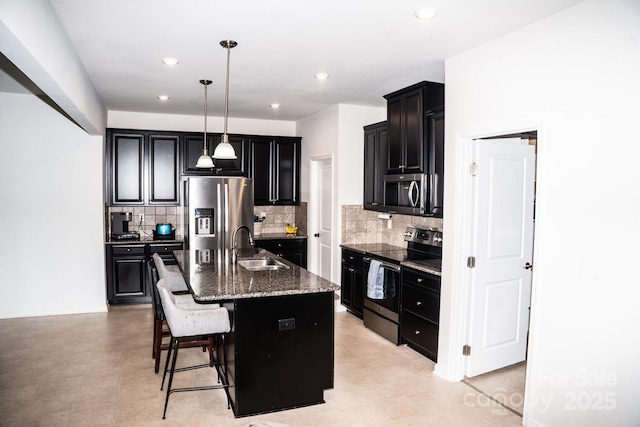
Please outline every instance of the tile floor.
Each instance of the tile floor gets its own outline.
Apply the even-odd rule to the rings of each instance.
[[[154,374],[151,356],[152,314],[150,306],[115,306],[105,313],[0,320],[0,426],[84,426],[254,426],[296,427],[301,426],[481,426],[504,427],[521,425],[522,418],[493,403],[462,382],[450,383],[434,375],[432,362],[405,346],[396,347],[365,328],[360,320],[345,312],[336,313],[335,348],[335,388],[325,392],[325,404],[257,416],[235,419],[227,406],[223,390],[217,390],[172,394],[166,420],[161,420],[165,394],[160,390],[161,375]],[[210,381],[213,376],[204,369],[182,373],[176,384]],[[180,352],[183,365],[206,359],[206,354],[199,349],[185,349]]]

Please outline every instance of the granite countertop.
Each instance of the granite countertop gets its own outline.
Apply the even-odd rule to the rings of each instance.
[[[395,251],[399,252],[406,251],[406,248],[396,246],[384,243],[368,243],[364,244],[341,244],[340,247],[352,250],[364,254],[382,254]],[[433,260],[404,260],[400,261],[400,265],[412,268],[420,271],[439,276],[441,276],[441,259]]]
[[[304,239],[308,236],[299,234],[289,234],[282,232],[280,233],[262,233],[259,235],[254,235],[254,240],[265,240],[286,239]]]
[[[155,241],[152,235],[141,235],[139,240],[112,240],[109,236],[106,240],[106,244],[135,244],[158,243],[183,243],[184,241],[183,237],[178,236],[174,239],[156,239]]]
[[[209,262],[196,261],[204,255],[198,250],[184,250],[174,251],[175,257],[195,300],[199,302],[210,302],[245,298],[266,297],[312,293],[333,292],[340,289],[339,286],[285,260],[261,248],[256,256],[269,256],[287,265],[289,269],[284,269],[265,271],[250,271],[239,265],[232,265],[230,261],[231,253],[227,250],[208,250]],[[239,258],[248,258],[254,255],[254,249],[240,249]]]

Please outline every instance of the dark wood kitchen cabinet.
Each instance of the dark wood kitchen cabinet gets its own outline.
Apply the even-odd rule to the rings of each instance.
[[[360,318],[363,318],[363,311],[365,288],[366,284],[364,258],[364,254],[344,248],[342,250],[341,285],[341,304],[351,313]]]
[[[411,86],[384,96],[387,100],[388,152],[387,165],[387,174],[419,173],[427,173],[428,160],[428,135],[425,124],[425,111],[444,106],[444,84],[429,82],[421,82]]]
[[[128,205],[178,205],[180,196],[179,183],[180,136],[178,134],[146,131],[136,131],[116,129],[107,129],[107,142],[105,146],[107,195],[107,201],[109,206]]]
[[[445,117],[444,108],[439,108],[427,111],[425,120],[428,137],[428,164],[427,171],[429,175],[428,198],[427,212],[432,215],[441,217],[443,213],[444,185],[444,125]]]
[[[197,160],[201,156],[203,149],[203,134],[190,133],[184,135],[183,175],[212,175],[235,176],[248,176],[249,164],[249,153],[250,145],[249,136],[228,134],[229,142],[234,148],[237,158],[228,160],[217,159],[213,159],[214,165],[214,169],[204,169],[196,168]],[[207,133],[207,147],[209,155],[213,155],[215,148],[221,140],[222,135],[217,133]]]
[[[155,252],[168,264],[175,264],[173,251],[184,249],[184,243],[175,241],[169,242],[161,242],[156,241],[148,243],[136,242],[113,244],[106,244],[107,299],[109,304],[129,304],[150,303],[152,295],[151,285],[148,281],[146,272],[147,264]]]
[[[127,244],[125,245],[113,245],[108,249],[107,256],[107,286],[108,300],[109,304],[124,303],[147,303],[151,301],[151,295],[147,287],[145,276],[147,258],[145,244]]]
[[[249,177],[254,179],[254,206],[275,205],[299,205],[300,190],[299,186],[300,178],[300,153],[301,137],[252,137],[251,142],[251,150],[250,173]]]
[[[257,247],[262,248],[303,268],[307,268],[307,237],[300,237],[298,238],[266,239],[255,238],[255,244]]]
[[[364,209],[373,210],[382,210],[384,203],[384,183],[383,179],[387,169],[388,141],[387,122],[381,122],[364,127],[364,174],[363,203]]]
[[[440,305],[440,291],[441,277],[406,267],[402,269],[402,282],[401,299],[402,303],[401,322],[401,340],[436,363],[437,360]]]

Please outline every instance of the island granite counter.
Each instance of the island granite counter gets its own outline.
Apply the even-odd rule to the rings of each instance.
[[[288,268],[266,271],[251,271],[239,265],[231,265],[230,252],[222,250],[194,251],[174,251],[175,256],[195,301],[203,303],[219,303],[230,311],[232,329],[226,336],[226,350],[220,362],[224,375],[234,415],[239,417],[323,403],[323,390],[333,388],[334,354],[334,292],[340,287],[264,250],[256,256],[269,256],[285,264]],[[240,250],[240,258],[254,256],[252,250]]]

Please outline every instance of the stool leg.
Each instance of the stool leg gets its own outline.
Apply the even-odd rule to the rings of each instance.
[[[214,357],[214,337],[209,335],[208,340],[208,345],[209,357],[210,361],[209,362],[209,366],[213,368],[215,360]]]
[[[174,350],[168,385],[165,402],[163,414],[163,419],[167,418],[166,417],[166,413],[169,399],[171,391],[171,387],[178,353],[179,345],[179,338],[175,338],[174,343]],[[171,345],[169,351],[171,353]],[[168,353],[167,359],[170,357]],[[166,370],[165,373],[166,375]]]
[[[170,359],[171,359],[173,344],[174,339],[173,336],[170,336],[170,340],[166,359],[162,382],[161,386],[161,390],[163,390],[164,382],[165,382],[166,374],[168,370],[169,364]]]
[[[156,319],[154,327],[155,327],[154,334],[154,345],[155,367],[155,373],[157,374],[159,371],[160,358],[161,354],[162,338],[162,333],[163,321]]]

